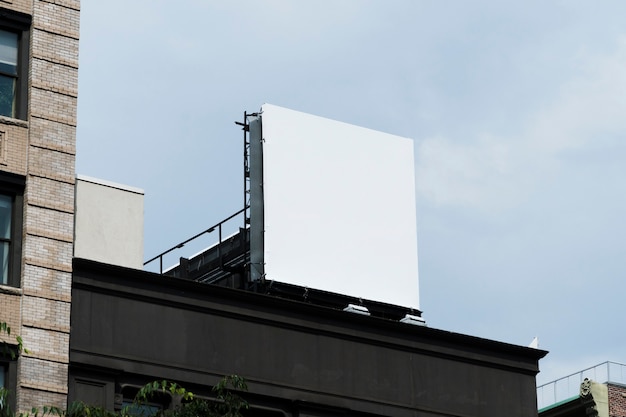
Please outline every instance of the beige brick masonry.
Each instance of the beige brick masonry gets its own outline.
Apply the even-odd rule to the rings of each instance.
[[[74,68],[78,68],[78,39],[65,37],[55,34],[35,29],[32,36],[33,52],[33,58],[48,60],[52,62],[66,65]]]
[[[70,302],[71,298],[71,279],[67,273],[44,267],[29,264],[25,264],[25,268],[24,275],[30,277],[23,285],[23,293],[27,295],[61,301]]]
[[[4,124],[0,122],[0,170],[10,172],[22,175],[26,175],[27,165],[28,133],[27,128],[12,125]]]
[[[25,356],[31,356],[36,358],[49,360],[55,362],[64,363],[69,361],[69,333],[61,332],[50,330],[28,327],[24,327],[21,335],[24,340],[28,340],[28,344],[27,348],[30,352]]]
[[[78,87],[78,59],[80,2],[76,0],[0,0],[0,6],[33,15],[30,44],[28,119],[23,121],[0,116],[0,170],[21,174],[26,177],[26,187],[24,195],[23,250],[21,289],[0,288],[0,303],[4,320],[8,320],[22,336],[30,353],[22,355],[18,362],[18,376],[17,399],[18,411],[30,411],[30,407],[48,404],[65,408],[68,375],[74,197],[76,138],[76,114]]]
[[[73,239],[73,214],[65,212],[53,210],[37,206],[28,205],[26,208],[27,211],[26,216],[27,220],[25,230],[27,234],[48,237],[58,240],[71,243]]]
[[[15,337],[20,330],[20,309],[21,297],[19,292],[13,294],[4,292],[2,287],[0,290],[0,297],[1,315],[0,320],[5,322],[11,327],[11,334],[0,333],[0,341],[7,342],[11,344],[15,344]],[[11,290],[7,288],[7,292]]]
[[[31,144],[35,146],[70,154],[75,154],[76,150],[76,144],[74,139],[76,131],[76,127],[65,124],[35,117],[32,117],[30,122]]]

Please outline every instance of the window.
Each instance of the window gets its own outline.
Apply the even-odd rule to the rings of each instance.
[[[0,356],[0,415],[10,415],[9,411],[15,409],[15,395],[14,395],[16,387],[16,372],[17,362],[14,360],[6,360]]]
[[[7,31],[0,29],[0,114],[6,116],[15,117],[16,109],[15,103],[16,101],[16,88],[18,77],[18,37],[17,33]]]
[[[0,414],[4,415],[4,412],[7,405],[8,399],[8,389],[6,386],[6,376],[7,370],[5,365],[0,364]]]
[[[21,176],[4,172],[0,172],[0,284],[18,287],[20,285],[21,263],[21,249],[23,198],[24,178]]]
[[[4,285],[8,284],[10,256],[11,242],[11,228],[13,213],[13,198],[9,195],[0,194],[0,278],[0,282]]]
[[[31,16],[0,8],[0,115],[15,118],[26,119],[27,115],[28,62],[28,50]]]
[[[154,417],[161,411],[168,408],[171,402],[171,397],[168,393],[160,392],[155,392],[151,394],[149,402],[143,403],[136,403],[134,400],[140,388],[132,385],[123,385],[121,392],[123,399],[121,404],[121,408],[126,415],[136,417]]]
[[[126,415],[130,416],[139,417],[152,417],[157,415],[163,409],[162,405],[155,403],[149,403],[139,404],[135,403],[132,399],[124,399],[122,405],[122,409]]]

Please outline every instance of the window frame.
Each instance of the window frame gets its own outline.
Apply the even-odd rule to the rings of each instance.
[[[0,194],[7,195],[12,197],[11,223],[11,230],[9,248],[9,264],[6,283],[0,282],[1,285],[16,287],[20,287],[21,283],[23,223],[23,197],[25,185],[25,177],[19,175],[6,172],[0,172]]]
[[[30,15],[25,14],[11,10],[0,8],[0,29],[11,32],[16,33],[18,37],[17,73],[15,91],[15,107],[13,116],[4,115],[0,115],[2,117],[7,117],[16,119],[27,120],[28,114],[28,91],[30,34],[32,19]]]

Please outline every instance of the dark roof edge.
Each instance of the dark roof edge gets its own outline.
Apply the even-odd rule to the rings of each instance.
[[[442,356],[454,355],[459,346],[466,346],[465,351],[471,354],[467,359],[482,362],[486,353],[498,354],[500,361],[491,365],[506,368],[514,368],[535,375],[538,371],[538,361],[546,355],[546,351],[428,327],[416,326],[391,320],[349,313],[339,310],[299,301],[264,294],[195,282],[183,279],[164,276],[150,272],[102,263],[85,259],[73,258],[73,288],[88,288],[94,290],[123,293],[129,296],[139,296],[140,290],[142,294],[159,302],[164,302],[165,298],[182,297],[187,300],[204,300],[224,303],[224,314],[229,307],[242,303],[249,308],[255,306],[276,312],[281,310],[281,316],[286,317],[284,313],[288,311],[303,318],[315,317],[317,322],[321,322],[353,327],[359,331],[376,330],[380,335],[380,344],[389,338],[402,339],[407,346],[432,345],[433,341],[437,342],[439,350],[438,354]]]

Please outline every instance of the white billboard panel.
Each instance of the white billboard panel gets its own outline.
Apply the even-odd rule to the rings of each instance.
[[[264,229],[264,250],[265,274],[267,279],[408,307],[419,308],[416,220],[413,141],[408,139],[267,104],[262,106]]]

